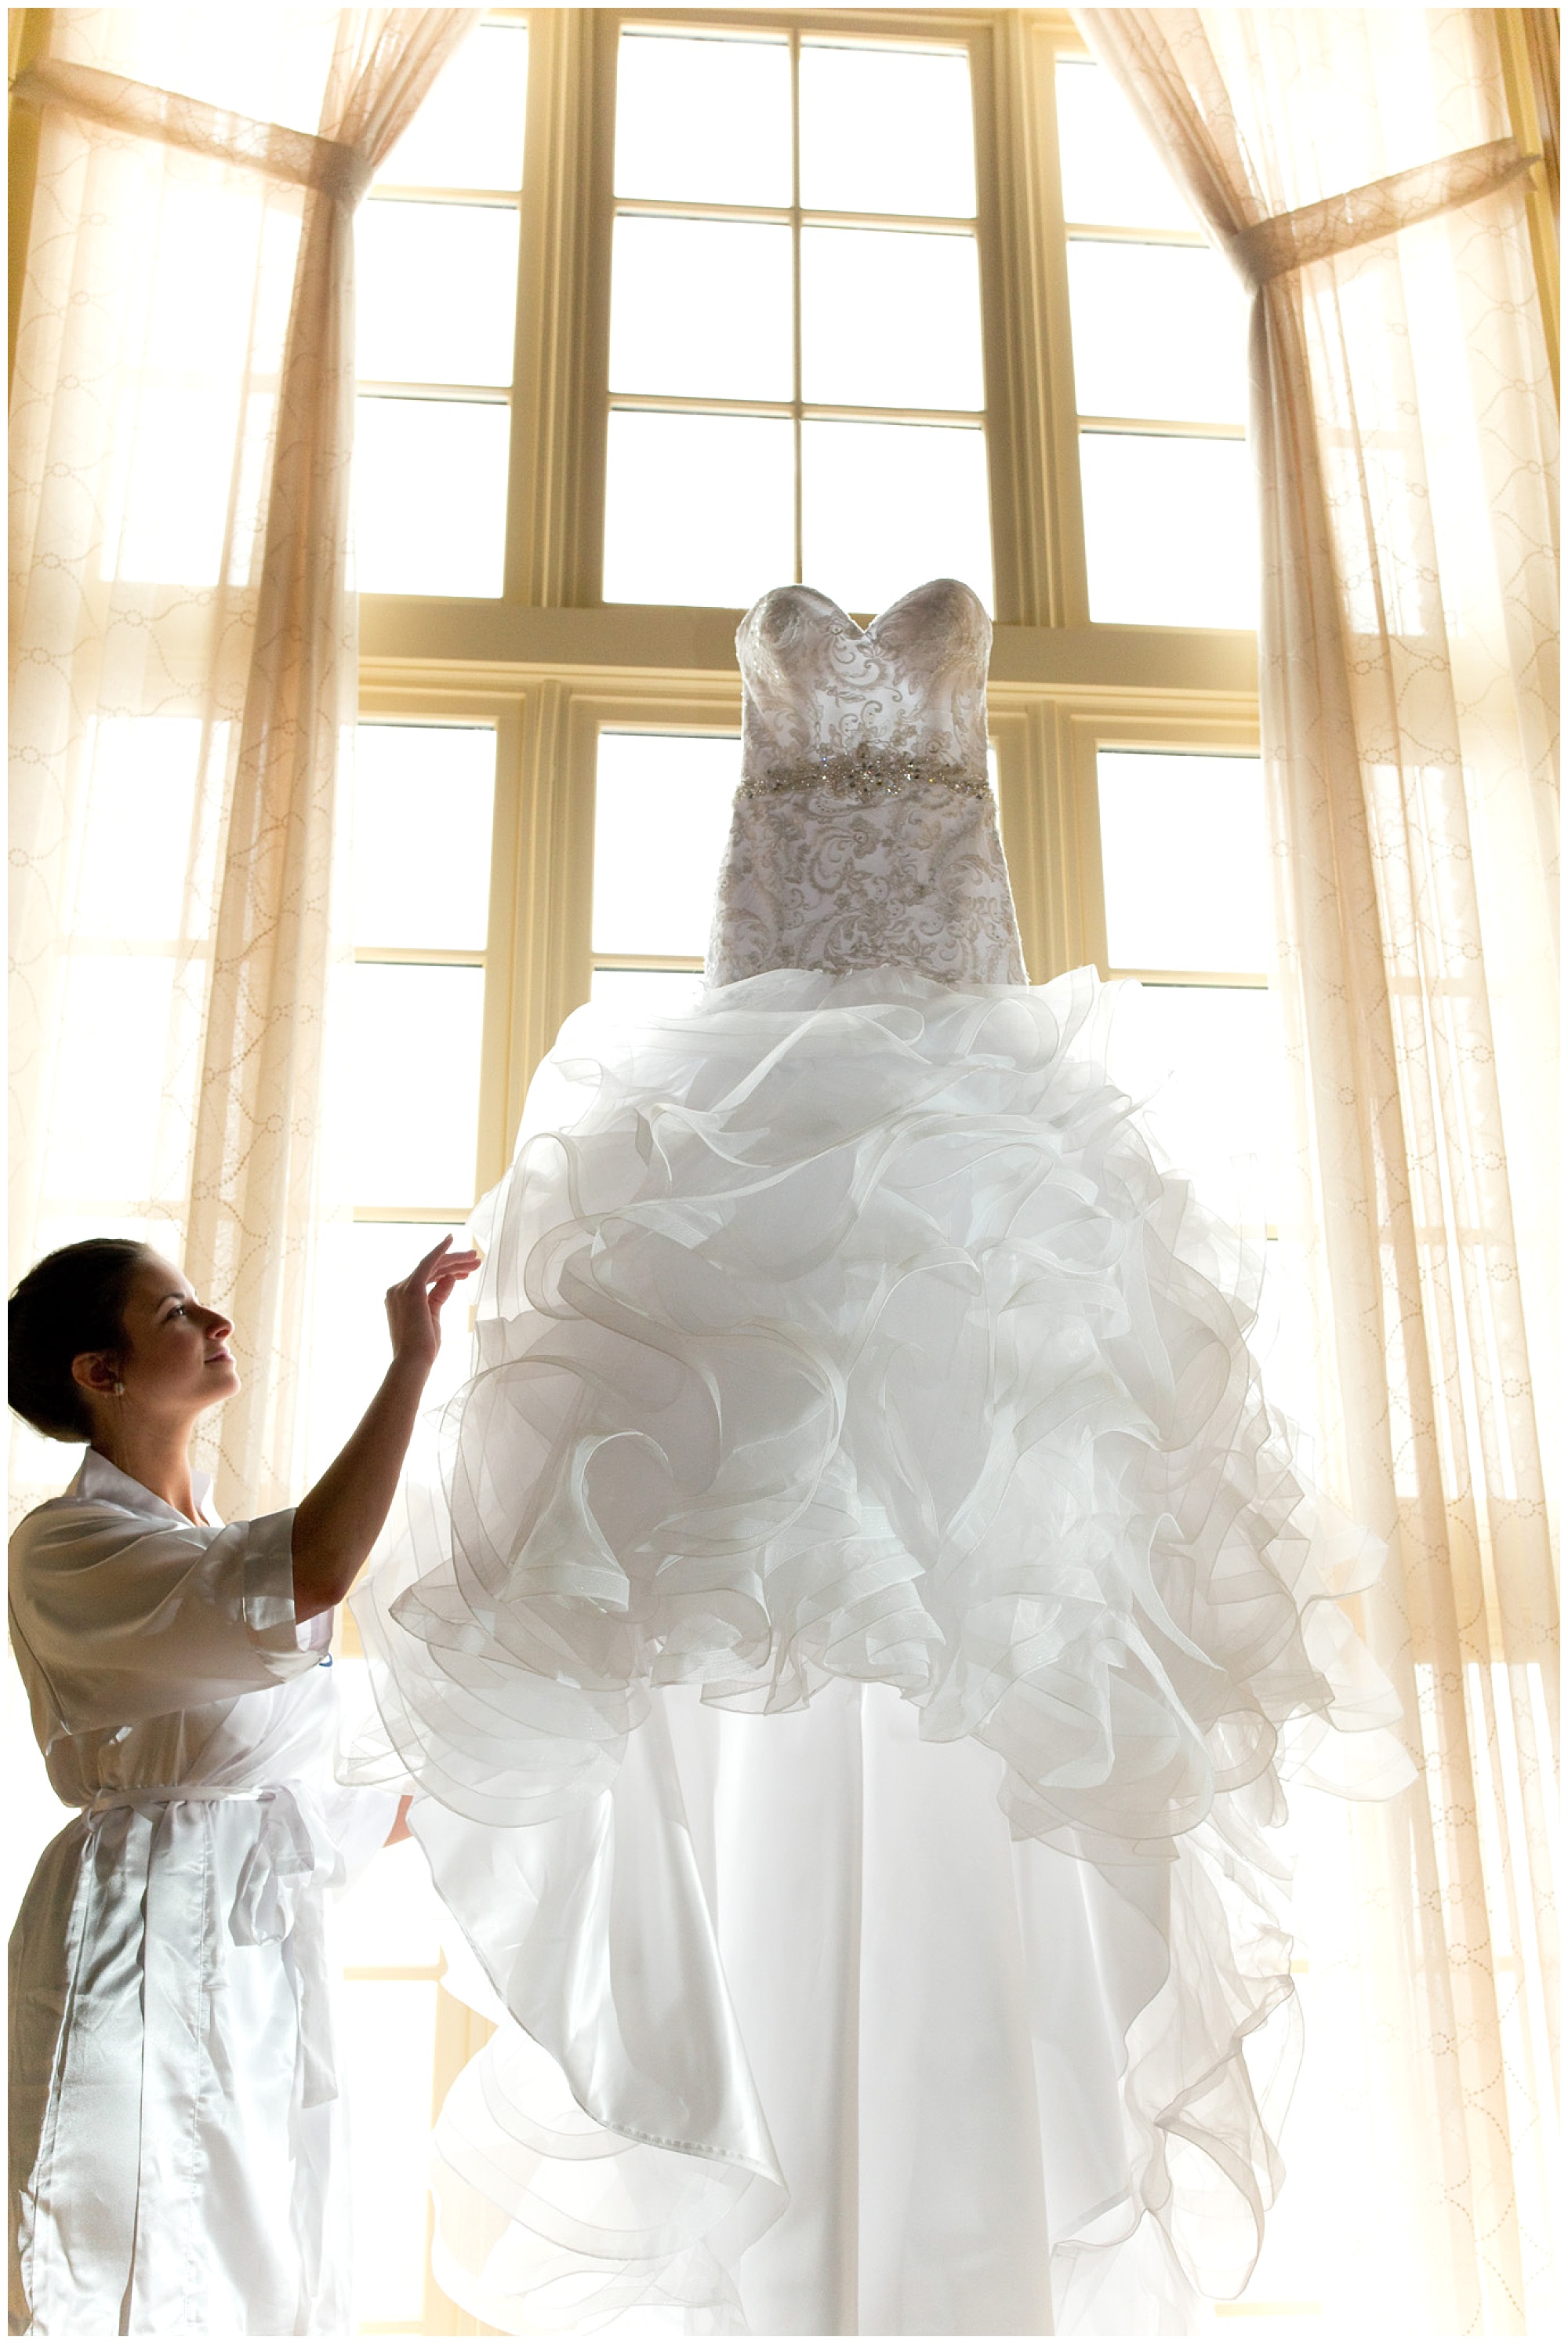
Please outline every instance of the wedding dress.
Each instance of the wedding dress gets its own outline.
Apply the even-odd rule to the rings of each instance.
[[[1199,2297],[1244,2284],[1280,2168],[1275,2139],[1295,2050],[1278,1834],[1284,1774],[1376,1792],[1402,1779],[1393,1701],[1336,1601],[1375,1569],[1376,1553],[1309,1491],[1247,1349],[1256,1264],[1154,1156],[1104,1066],[1110,994],[1089,970],[1027,987],[986,771],[987,617],[968,587],[940,580],[908,594],[866,631],[808,588],[768,593],[740,627],[744,755],[704,992],[692,1011],[625,1025],[591,1007],[571,1016],[531,1089],[513,1170],[474,1217],[486,1255],[471,1378],[443,1417],[439,1460],[357,1607],[387,1738],[420,1787],[412,1823],[505,2023],[453,2090],[437,2128],[438,2271],[448,2292],[501,2329],[684,2326],[688,2333],[1184,2333]]]

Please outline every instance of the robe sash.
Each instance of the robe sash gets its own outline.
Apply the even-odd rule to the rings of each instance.
[[[147,2066],[155,2058],[154,2008],[166,2016],[185,2054],[199,2024],[199,1980],[217,1974],[224,1932],[238,1946],[280,1942],[287,1945],[299,2022],[305,2107],[337,2098],[338,2087],[333,2060],[330,1990],[321,1887],[335,1867],[332,1843],[316,1794],[298,1781],[258,1786],[183,1784],[136,1786],[100,1793],[85,1812],[88,1816],[121,1808],[167,1807],[178,1803],[254,1800],[264,1809],[258,1836],[244,1863],[230,1911],[219,1914],[216,1875],[210,1863],[200,1872],[156,1861],[167,1818],[156,1818],[149,1856],[146,1935]],[[200,1972],[186,1975],[198,1947],[203,1956]]]

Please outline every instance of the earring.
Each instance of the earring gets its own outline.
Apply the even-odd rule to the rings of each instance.
[[[112,1387],[113,1392],[116,1396],[123,1395],[125,1389],[123,1381],[116,1380]]]

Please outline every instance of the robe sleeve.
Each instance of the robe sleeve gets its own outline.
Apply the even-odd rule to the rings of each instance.
[[[49,1687],[59,1721],[68,1733],[116,1727],[266,1688],[317,1664],[330,1640],[331,1612],[298,1624],[295,1614],[291,1549],[293,1509],[223,1527],[149,1520],[113,1506],[81,1500],[42,1507],[20,1526],[13,1542],[11,1584],[14,1624]]]

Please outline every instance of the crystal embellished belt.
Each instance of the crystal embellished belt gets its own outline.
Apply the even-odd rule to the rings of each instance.
[[[745,777],[737,794],[745,798],[822,788],[839,797],[863,803],[902,794],[930,783],[975,798],[990,798],[989,780],[957,767],[897,751],[829,753]]]

